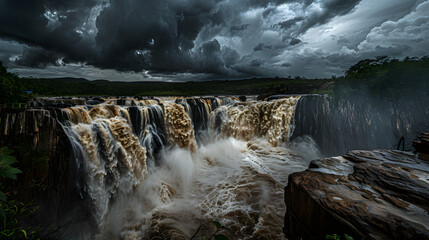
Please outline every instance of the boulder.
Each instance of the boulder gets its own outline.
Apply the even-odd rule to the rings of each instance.
[[[429,163],[419,159],[412,153],[390,150],[374,150],[372,151],[352,151],[341,157],[334,157],[312,161],[306,171],[291,174],[285,192],[285,202],[287,207],[284,232],[289,239],[324,239],[327,234],[339,234],[345,240],[344,233],[356,239],[429,239]]]

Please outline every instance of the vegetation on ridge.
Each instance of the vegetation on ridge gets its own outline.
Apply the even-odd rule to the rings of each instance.
[[[363,60],[352,66],[346,71],[344,76],[321,79],[307,79],[299,77],[291,78],[257,78],[241,80],[231,80],[191,82],[113,82],[101,80],[93,81],[71,78],[48,79],[30,78],[19,78],[16,74],[7,73],[6,68],[0,64],[0,103],[23,102],[28,95],[24,94],[24,90],[32,91],[41,96],[181,96],[204,95],[257,95],[319,93],[325,93],[339,95],[358,94],[367,93],[371,95],[393,97],[407,94],[429,94],[429,57],[416,58],[394,59],[386,57],[379,57],[374,59]]]
[[[307,93],[321,88],[328,80],[324,79],[304,79],[298,78],[294,79],[272,78],[257,78],[242,80],[232,80],[189,82],[151,82],[147,83],[143,82],[124,82],[94,81],[80,80],[76,81],[68,79],[45,79],[21,78],[27,89],[44,96],[76,96],[80,95],[93,96],[97,95],[112,96],[182,96],[205,95],[257,95],[263,93],[275,92],[290,93]]]
[[[429,57],[415,58],[406,58],[402,60],[392,59],[384,56],[373,59],[369,59],[363,60],[354,65],[347,70],[344,76],[336,80],[334,89],[335,95],[345,95],[366,93],[371,96],[377,96],[395,98],[400,96],[421,95],[429,95]]]
[[[24,82],[22,78],[19,78],[16,74],[8,73],[6,69],[2,64],[0,61],[0,104],[11,103],[18,103],[25,102],[27,98],[27,96],[24,92],[23,82]]]

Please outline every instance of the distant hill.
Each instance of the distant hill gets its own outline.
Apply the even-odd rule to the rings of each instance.
[[[89,81],[85,79],[77,78],[76,79],[70,78],[41,79],[33,78],[22,78],[22,82],[26,89],[30,90],[37,94],[44,96],[66,96],[89,95],[93,96],[98,95],[129,96],[180,96],[203,95],[244,95],[275,94],[300,93],[309,93],[319,90],[324,84],[328,82],[328,79],[306,79],[296,78],[292,79],[274,78],[256,78],[241,80],[206,81],[200,82],[156,82],[152,81],[148,82],[113,82],[105,80],[101,80]]]
[[[61,78],[49,78],[52,80],[66,81],[69,82],[85,82],[90,81],[84,78],[79,78],[67,77],[63,77]]]
[[[2,70],[1,79],[2,88],[4,98],[1,102],[11,102],[14,98],[23,100],[23,91],[27,90],[42,96],[155,96],[181,96],[204,95],[263,95],[286,94],[325,93],[337,96],[346,96],[367,94],[373,96],[381,96],[394,98],[400,96],[429,94],[429,57],[416,58],[394,59],[386,57],[379,57],[374,59],[365,59],[350,67],[342,77],[334,77],[327,79],[307,79],[298,77],[292,78],[256,78],[237,80],[198,81],[180,82],[159,82],[153,81],[125,82],[102,80],[89,81],[83,78],[72,78],[68,77],[47,79],[39,78],[19,78],[16,74],[7,73],[6,68],[0,65]]]

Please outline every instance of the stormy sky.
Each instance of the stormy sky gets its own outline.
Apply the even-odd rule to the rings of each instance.
[[[385,55],[397,58],[429,55],[429,0],[228,0],[7,0],[0,0],[0,60],[11,71],[23,76],[46,77],[78,77],[124,81],[161,80],[177,81],[182,80],[225,79],[280,76],[329,77],[333,75],[342,75],[347,68],[362,59]]]

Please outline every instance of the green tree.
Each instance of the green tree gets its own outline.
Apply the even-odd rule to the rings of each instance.
[[[6,147],[2,147],[0,150],[0,176],[3,180],[7,178],[12,179],[17,179],[17,174],[22,173],[19,169],[12,167],[11,165],[17,162],[15,158],[16,157],[14,157],[10,155],[14,152]],[[0,185],[0,202],[4,202],[7,201],[6,196],[2,190],[3,188],[1,184]],[[5,216],[5,214],[3,209],[0,204],[0,218]]]
[[[0,239],[9,239],[13,240],[18,239],[40,239],[40,225],[23,227],[20,223],[19,219],[31,216],[37,211],[38,207],[35,207],[32,201],[28,203],[23,203],[15,199],[16,197],[17,191],[10,191],[6,194],[2,191],[4,187],[0,184]],[[10,179],[17,180],[17,174],[22,173],[19,169],[11,166],[17,162],[16,159],[12,155],[13,151],[3,146],[0,150],[0,180]]]
[[[429,90],[429,57],[413,58],[406,57],[404,60],[393,59],[383,56],[372,59],[365,59],[352,66],[346,71],[345,76],[340,78],[335,81],[335,95],[344,95],[359,94],[363,92],[368,93],[373,96],[387,97],[394,98],[405,96],[428,94]]]
[[[16,74],[8,73],[6,68],[0,61],[0,103],[18,103],[25,102],[27,97],[24,92],[24,90],[20,79]]]

